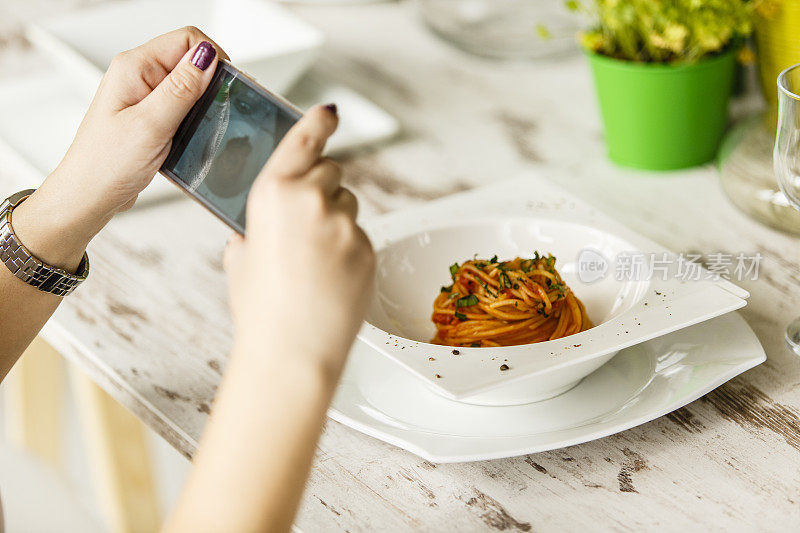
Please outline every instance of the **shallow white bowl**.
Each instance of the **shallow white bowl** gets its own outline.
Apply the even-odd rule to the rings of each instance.
[[[187,25],[197,26],[223,46],[235,64],[271,90],[281,93],[287,91],[314,61],[323,42],[323,33],[274,3],[261,0],[136,0],[128,2],[106,4],[65,14],[28,27],[27,36],[35,45],[48,53],[73,83],[89,94],[93,94],[101,77],[116,54],[139,45],[156,36]]]
[[[728,283],[709,280],[686,282],[675,279],[616,280],[614,259],[619,253],[657,253],[664,249],[600,216],[589,208],[552,190],[552,202],[543,202],[549,188],[540,181],[518,180],[470,192],[376,220],[366,225],[377,251],[378,264],[374,296],[358,338],[423,379],[435,391],[451,399],[482,405],[511,405],[543,400],[565,392],[625,348],[744,306],[747,293]],[[473,257],[531,257],[536,250],[557,256],[556,267],[585,306],[596,327],[566,338],[534,344],[496,348],[456,348],[428,344],[436,331],[430,319],[432,303],[441,286],[451,283],[448,265]],[[592,283],[582,283],[578,276],[578,257],[587,250],[609,259],[610,274]],[[540,203],[532,206],[525,198],[540,198]],[[483,213],[487,217],[476,220],[476,213]],[[504,363],[509,369],[499,370]]]

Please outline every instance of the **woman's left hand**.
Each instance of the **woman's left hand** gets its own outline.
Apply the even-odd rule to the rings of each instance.
[[[183,119],[208,86],[220,57],[227,59],[227,55],[197,28],[187,27],[160,36],[134,49],[121,53],[114,58],[100,85],[65,157],[37,191],[14,211],[15,228],[22,242],[43,260],[64,268],[75,267],[88,241],[117,213],[130,208],[141,191],[148,185],[168,154],[174,134]],[[60,239],[60,250],[49,250],[47,231],[54,230]],[[43,214],[55,227],[42,228]]]

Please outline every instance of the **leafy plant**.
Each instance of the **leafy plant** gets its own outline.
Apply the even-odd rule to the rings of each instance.
[[[591,0],[580,2],[571,0],[566,3],[568,8],[585,13],[594,23],[592,27],[580,35],[581,42],[588,49],[600,54],[628,61],[671,63],[694,63],[705,57],[719,53],[741,42],[752,33],[754,13],[763,0]]]

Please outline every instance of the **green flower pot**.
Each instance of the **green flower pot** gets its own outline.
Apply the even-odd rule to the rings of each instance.
[[[714,159],[728,120],[728,105],[734,79],[735,49],[691,65],[672,66],[667,64],[630,62],[588,52],[597,90],[609,157],[615,162],[624,166],[652,170],[671,170],[700,165]]]

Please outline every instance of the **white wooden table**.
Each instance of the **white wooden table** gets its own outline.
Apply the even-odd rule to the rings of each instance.
[[[640,530],[783,530],[800,528],[800,361],[783,346],[783,326],[800,311],[800,242],[754,223],[734,209],[721,192],[713,166],[668,174],[648,174],[620,169],[607,162],[589,70],[583,58],[504,64],[469,57],[440,42],[421,25],[412,2],[336,7],[305,6],[295,11],[327,32],[328,42],[315,71],[318,75],[350,85],[399,118],[404,132],[396,141],[352,155],[344,161],[346,180],[360,200],[365,217],[534,170],[652,239],[676,251],[761,253],[764,257],[758,281],[741,283],[753,295],[743,313],[766,349],[769,361],[681,410],[643,426],[595,442],[526,457],[467,464],[435,465],[329,420],[296,524],[306,531],[411,530],[445,531]],[[231,340],[221,253],[228,234],[226,228],[191,201],[183,199],[134,211],[113,221],[91,246],[92,274],[84,287],[67,299],[46,327],[44,337],[186,456],[193,454],[210,408]],[[18,29],[12,21],[0,26],[0,65],[6,73],[34,71],[45,63],[16,38]],[[19,175],[0,158],[0,192],[13,189]],[[36,2],[40,14],[50,2]]]

